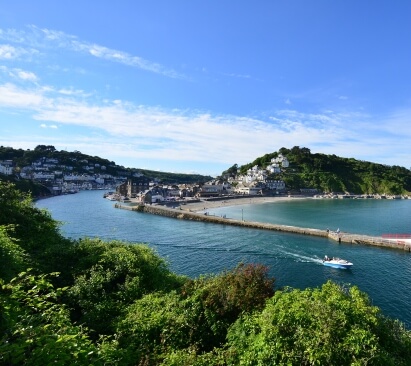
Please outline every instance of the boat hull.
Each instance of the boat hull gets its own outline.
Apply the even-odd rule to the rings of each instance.
[[[343,269],[347,269],[351,268],[353,264],[351,263],[347,263],[345,264],[332,262],[328,261],[329,262],[325,261],[323,262],[324,266],[326,266],[334,268]]]
[[[354,264],[348,261],[337,257],[335,258],[330,258],[327,256],[324,257],[323,263],[324,265],[329,267],[341,269],[347,269],[349,268]]]

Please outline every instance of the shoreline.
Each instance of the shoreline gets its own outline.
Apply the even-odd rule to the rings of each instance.
[[[184,211],[197,212],[202,212],[210,209],[217,208],[235,206],[239,205],[258,204],[270,203],[297,200],[314,199],[310,196],[294,196],[288,197],[280,196],[282,197],[256,196],[251,197],[231,197],[220,199],[206,199],[195,201],[190,202],[189,200],[179,204],[176,208]]]
[[[339,232],[286,225],[282,225],[251,221],[239,220],[216,216],[201,212],[210,208],[225,207],[234,205],[261,204],[269,202],[276,202],[297,199],[306,199],[310,197],[264,197],[244,198],[240,197],[223,200],[199,201],[183,204],[184,208],[178,205],[173,206],[136,204],[126,205],[117,202],[114,206],[116,208],[152,214],[181,220],[198,221],[207,222],[217,224],[237,226],[257,229],[270,230],[287,233],[315,236],[333,240],[342,243],[374,246],[411,252],[411,242],[386,239],[382,237],[376,237],[343,232]]]

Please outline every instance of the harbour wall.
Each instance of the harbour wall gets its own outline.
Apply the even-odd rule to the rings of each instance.
[[[340,243],[345,243],[374,246],[402,250],[411,252],[411,242],[386,240],[382,237],[377,237],[340,232],[339,233],[326,230],[317,229],[267,223],[239,220],[223,217],[193,212],[181,209],[181,207],[173,208],[157,205],[147,205],[141,204],[133,205],[117,203],[113,207],[129,210],[146,213],[178,219],[194,221],[208,222],[216,224],[228,225],[274,231],[304,235],[308,235],[326,238],[337,241]]]

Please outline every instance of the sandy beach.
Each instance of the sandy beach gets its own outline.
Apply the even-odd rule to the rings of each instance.
[[[299,199],[311,199],[311,197],[303,197],[305,196],[297,197],[293,196],[293,197],[284,196],[278,197],[254,196],[250,197],[230,198],[214,200],[203,199],[200,201],[192,201],[194,202],[187,201],[182,205],[180,206],[181,210],[185,210],[193,212],[199,212],[215,208],[225,207],[238,205],[255,204],[260,204],[278,202],[289,201]]]

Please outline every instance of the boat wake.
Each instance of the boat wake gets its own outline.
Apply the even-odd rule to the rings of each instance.
[[[291,257],[295,258],[297,262],[301,262],[322,264],[322,259],[318,257],[311,257],[303,255],[296,253],[287,252],[286,254]]]

